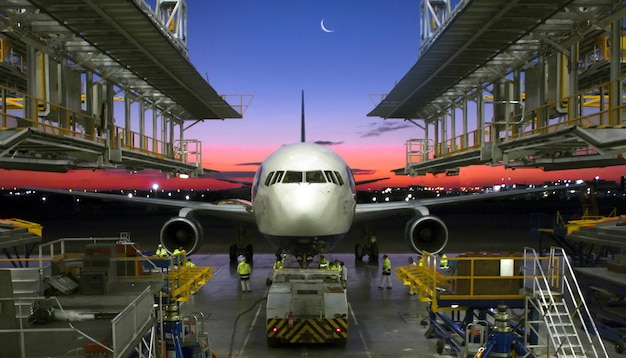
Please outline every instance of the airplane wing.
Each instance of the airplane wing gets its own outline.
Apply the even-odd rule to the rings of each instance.
[[[355,181],[355,185],[357,186],[359,185],[371,183],[386,180],[391,178],[389,177],[385,177],[383,178],[378,178],[365,180]]]
[[[216,217],[251,224],[255,224],[255,218],[251,210],[252,206],[250,202],[245,200],[226,200],[213,203],[207,202],[167,199],[151,198],[135,196],[129,196],[91,192],[79,191],[72,191],[42,188],[23,188],[26,189],[54,194],[71,195],[79,197],[91,198],[121,202],[154,206],[168,207],[181,210],[181,217],[184,212],[194,211],[204,213]]]
[[[354,222],[356,223],[383,218],[399,214],[403,214],[428,215],[428,207],[432,207],[450,204],[489,200],[492,199],[548,192],[559,190],[572,190],[585,185],[558,185],[554,186],[510,190],[488,193],[479,193],[454,196],[447,196],[432,198],[428,198],[406,201],[400,201],[380,203],[373,203],[357,204],[354,218]]]

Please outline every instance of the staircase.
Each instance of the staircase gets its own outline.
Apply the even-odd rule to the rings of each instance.
[[[534,249],[526,248],[524,252],[524,265],[523,270],[526,299],[525,346],[537,355],[539,353],[561,357],[608,357],[607,353],[586,304],[564,250],[561,248],[551,247],[549,259],[540,259]]]

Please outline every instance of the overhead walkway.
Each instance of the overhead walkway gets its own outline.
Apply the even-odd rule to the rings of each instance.
[[[367,116],[406,120],[415,124],[419,135],[406,141],[406,166],[395,170],[398,175],[458,174],[461,167],[476,164],[501,165],[510,168],[527,167],[554,170],[626,164],[623,151],[626,140],[623,98],[625,94],[623,83],[624,40],[621,21],[626,14],[626,5],[621,1],[599,1],[592,5],[582,0],[542,1],[512,1],[505,3],[488,0],[461,1],[453,11],[448,1],[423,1],[429,5],[420,14],[423,26],[420,56],[415,64],[397,84]]]
[[[96,169],[122,166],[130,171],[152,168],[173,174],[203,175],[201,141],[189,139],[186,131],[200,121],[211,119],[241,118],[251,99],[249,95],[241,95],[234,106],[227,103],[225,95],[219,95],[189,61],[186,45],[186,5],[184,1],[156,1],[154,12],[145,1],[110,0],[97,2],[85,0],[59,2],[18,0],[7,7],[0,7],[0,27],[4,28],[0,40],[0,168],[66,172],[71,169]]]

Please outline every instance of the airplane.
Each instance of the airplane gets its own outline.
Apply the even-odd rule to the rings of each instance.
[[[435,254],[443,250],[448,240],[448,231],[444,221],[430,214],[428,207],[461,202],[484,200],[500,197],[566,189],[565,186],[534,188],[481,194],[434,198],[397,202],[373,203],[357,203],[356,186],[387,178],[356,181],[350,168],[343,158],[326,146],[304,141],[304,130],[301,141],[282,146],[268,156],[259,166],[251,184],[251,200],[230,199],[212,203],[153,198],[132,197],[110,194],[87,192],[71,192],[53,189],[31,188],[37,190],[88,197],[178,208],[179,214],[165,222],[160,230],[160,242],[170,253],[182,246],[189,255],[198,251],[204,238],[203,228],[195,218],[198,215],[208,215],[256,226],[261,234],[275,247],[295,256],[301,267],[306,268],[317,254],[330,251],[348,232],[354,225],[407,213],[412,215],[405,227],[405,239],[410,250],[416,253],[424,251]],[[250,247],[246,255],[252,255]],[[231,260],[234,255],[231,245]]]

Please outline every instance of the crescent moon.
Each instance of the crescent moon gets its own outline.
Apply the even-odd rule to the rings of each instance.
[[[324,23],[324,19],[322,19],[320,25],[321,25],[321,29],[325,32],[328,33],[334,32],[334,30],[330,30],[325,27]]]

